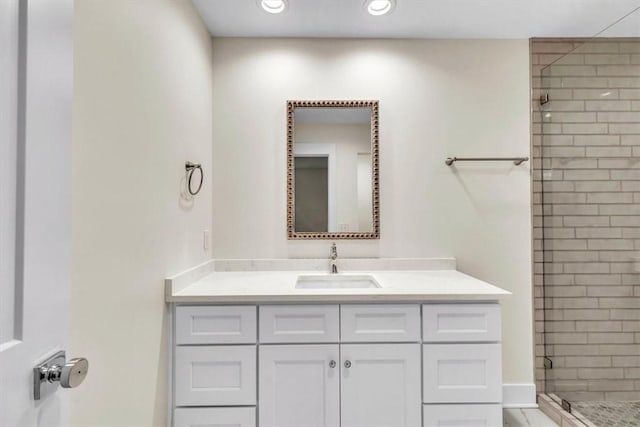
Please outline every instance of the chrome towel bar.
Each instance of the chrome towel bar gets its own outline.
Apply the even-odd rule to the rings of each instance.
[[[523,157],[501,158],[496,157],[492,158],[472,158],[452,157],[448,157],[445,161],[446,165],[451,166],[454,162],[463,161],[513,161],[514,165],[519,165],[524,162],[529,160],[529,157]]]

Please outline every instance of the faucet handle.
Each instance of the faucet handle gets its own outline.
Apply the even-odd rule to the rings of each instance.
[[[337,274],[338,270],[336,262],[338,256],[337,251],[337,247],[335,242],[333,242],[331,247],[330,260],[330,272],[333,274]]]

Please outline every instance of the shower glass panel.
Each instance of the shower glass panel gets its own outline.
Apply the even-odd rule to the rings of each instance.
[[[544,291],[544,343],[546,356],[553,365],[545,370],[546,391],[598,426],[640,426],[640,11],[636,10],[592,39],[573,40],[577,47],[542,70],[542,87],[550,99],[541,106],[542,136],[542,175]]]

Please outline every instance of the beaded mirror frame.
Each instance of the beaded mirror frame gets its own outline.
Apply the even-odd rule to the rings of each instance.
[[[379,204],[380,200],[379,177],[379,100],[287,100],[287,107],[287,232],[289,240],[368,239],[380,239],[380,219]],[[372,232],[296,232],[295,227],[295,181],[294,158],[295,124],[295,108],[313,108],[371,108],[371,146],[372,168]]]

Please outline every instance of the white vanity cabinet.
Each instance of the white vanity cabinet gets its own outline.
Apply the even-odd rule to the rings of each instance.
[[[502,426],[502,394],[501,331],[500,308],[498,304],[485,303],[477,304],[422,304],[423,338],[423,364],[422,368],[424,409],[423,427],[457,426]]]
[[[501,387],[500,308],[498,302],[478,303],[388,303],[360,304],[349,303],[230,305],[174,305],[173,396],[173,425],[181,427],[200,425],[250,427],[366,427],[497,426],[502,424]]]
[[[255,305],[232,306],[203,306],[177,305],[174,310],[172,371],[173,375],[173,427],[195,427],[204,425],[214,427],[256,427],[257,371],[256,367],[257,349],[257,309]]]
[[[420,400],[420,305],[390,305],[276,305],[259,307],[260,326],[259,371],[259,402],[258,417],[260,427],[302,426],[307,427],[373,427],[378,426],[421,427]],[[401,341],[414,341],[410,345]],[[313,344],[329,342],[334,344]]]
[[[419,344],[321,344],[317,345],[283,345],[261,346],[259,358],[259,426],[264,427],[301,426],[310,427],[373,427],[378,426],[409,427],[421,425],[420,392],[420,356]]]

